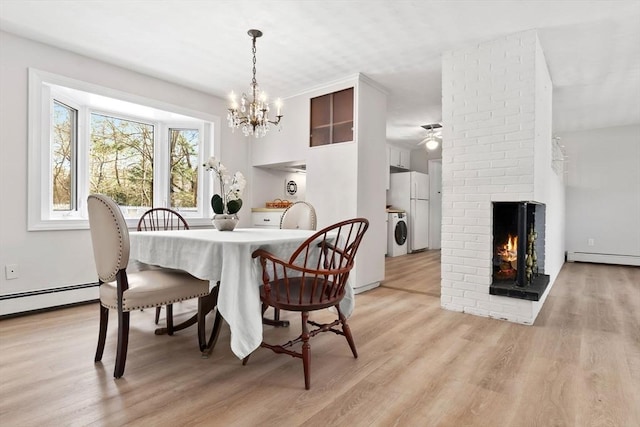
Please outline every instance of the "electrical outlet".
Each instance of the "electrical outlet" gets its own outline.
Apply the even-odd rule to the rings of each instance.
[[[588,241],[588,246],[594,246],[595,242],[593,238],[589,238]]]
[[[5,266],[5,271],[6,279],[8,280],[13,279],[17,279],[18,277],[18,265],[16,264],[10,264]]]

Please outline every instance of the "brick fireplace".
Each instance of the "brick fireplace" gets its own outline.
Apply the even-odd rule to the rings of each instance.
[[[536,32],[531,30],[446,53],[443,57],[443,181],[441,306],[446,309],[527,324],[533,324],[564,261],[564,189],[561,178],[552,170],[552,86],[545,60]],[[539,226],[537,241],[537,277],[546,276],[549,284],[531,294],[531,283],[518,283],[513,279],[505,288],[495,279],[495,247],[505,242],[496,242],[494,206],[513,207],[524,206],[524,215],[531,209]],[[526,256],[528,231],[520,228],[521,250]],[[526,258],[524,264],[514,270],[526,276]]]

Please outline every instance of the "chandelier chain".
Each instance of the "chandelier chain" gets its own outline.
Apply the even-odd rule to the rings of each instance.
[[[253,40],[252,47],[253,63],[252,74],[253,72],[252,83],[252,84],[254,88],[254,94],[255,92],[255,87],[257,86],[256,73],[256,38],[254,35]]]

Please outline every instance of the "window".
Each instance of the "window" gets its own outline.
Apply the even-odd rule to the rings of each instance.
[[[193,210],[197,208],[197,198],[198,168],[200,164],[198,161],[199,131],[196,129],[169,129],[170,153],[170,198],[171,206],[177,209],[188,210]]]
[[[86,197],[92,193],[107,194],[119,204],[130,226],[135,226],[140,215],[150,207],[170,207],[181,212],[191,225],[209,224],[211,184],[201,165],[214,151],[214,132],[218,131],[219,118],[146,99],[31,69],[30,68],[29,95],[29,230],[67,229],[88,228]]]
[[[75,168],[74,148],[76,145],[76,140],[77,130],[76,126],[77,118],[77,110],[58,101],[54,101],[53,112],[53,127],[51,136],[52,162],[52,171],[53,211],[70,211],[75,209],[75,174],[73,173]]]
[[[90,193],[99,193],[108,195],[121,206],[126,207],[129,211],[133,208],[149,208],[153,206],[154,134],[155,126],[151,124],[118,118],[102,114],[92,113],[90,119],[89,174],[89,183]]]

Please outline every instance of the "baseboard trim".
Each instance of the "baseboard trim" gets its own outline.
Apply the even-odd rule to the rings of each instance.
[[[44,310],[97,301],[99,298],[99,283],[82,284],[66,286],[2,295],[0,295],[0,318],[25,313],[39,312]]]
[[[640,266],[640,256],[627,255],[609,254],[588,253],[582,252],[567,252],[567,260],[570,262],[585,262],[609,264]]]
[[[354,288],[354,294],[358,294],[375,288],[381,285],[379,281],[376,282],[373,282],[369,284],[356,288]]]

